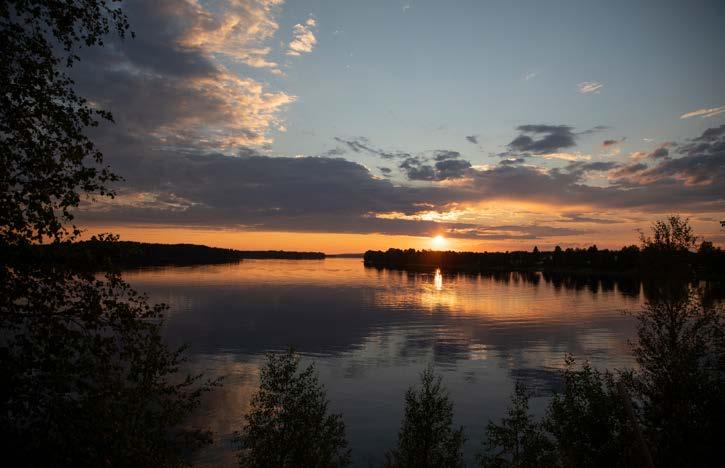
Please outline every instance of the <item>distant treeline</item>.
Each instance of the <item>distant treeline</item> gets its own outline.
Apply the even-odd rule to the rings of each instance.
[[[598,249],[595,245],[588,248],[572,248],[562,249],[558,246],[552,251],[540,251],[536,248],[530,252],[523,251],[503,252],[467,252],[389,249],[385,251],[367,251],[364,256],[364,264],[370,267],[400,269],[423,269],[440,268],[444,270],[476,272],[496,270],[517,271],[601,272],[630,273],[655,273],[664,269],[670,270],[677,269],[683,273],[694,273],[704,277],[725,277],[725,253],[722,249],[713,247],[711,243],[703,242],[704,246],[696,252],[684,251],[664,251],[649,247],[641,248],[635,245],[627,246],[619,250]]]
[[[245,259],[325,259],[325,254],[321,252],[265,251],[244,251],[190,244],[164,244],[123,241],[110,242],[103,240],[90,240],[81,242],[49,244],[36,246],[36,255],[54,262],[97,271],[111,269],[122,269],[154,266],[208,264],[236,262]]]

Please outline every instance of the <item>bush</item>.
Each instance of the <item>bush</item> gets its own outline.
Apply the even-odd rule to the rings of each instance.
[[[324,388],[318,381],[318,377],[313,365],[299,371],[299,356],[290,350],[283,354],[268,354],[266,363],[261,370],[259,389],[252,399],[250,412],[245,416],[246,424],[238,435],[239,451],[238,457],[240,466],[262,468],[308,467],[313,468],[328,468],[345,466],[350,463],[350,451],[347,447],[344,423],[340,414],[328,414],[329,402]]]
[[[452,429],[453,406],[444,387],[440,376],[435,376],[432,369],[428,368],[421,375],[421,387],[417,389],[412,387],[408,389],[405,398],[405,412],[398,438],[398,447],[388,453],[386,466],[404,468],[443,468],[463,466],[462,449],[465,440],[463,428]]]

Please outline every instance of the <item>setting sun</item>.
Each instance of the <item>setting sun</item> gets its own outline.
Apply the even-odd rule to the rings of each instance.
[[[432,239],[432,243],[434,247],[438,247],[439,248],[445,246],[446,242],[447,242],[445,238],[441,235],[437,235]]]

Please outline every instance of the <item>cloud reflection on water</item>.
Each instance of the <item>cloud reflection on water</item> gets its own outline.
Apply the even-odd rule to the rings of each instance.
[[[417,273],[364,268],[359,259],[331,259],[323,261],[245,261],[240,264],[158,269],[125,273],[132,286],[149,293],[152,299],[172,305],[165,334],[172,343],[190,343],[194,371],[227,376],[224,387],[208,397],[198,418],[214,429],[221,441],[203,457],[209,463],[233,462],[230,434],[240,426],[247,403],[258,382],[257,369],[266,351],[284,349],[291,345],[317,364],[322,381],[327,385],[334,410],[343,412],[357,463],[377,459],[394,441],[402,409],[402,398],[407,386],[416,381],[418,372],[431,361],[442,373],[456,405],[457,419],[469,429],[468,456],[476,450],[486,420],[501,415],[514,379],[522,379],[544,396],[557,386],[556,370],[561,367],[566,352],[591,359],[597,366],[620,367],[631,363],[626,342],[633,334],[633,321],[621,312],[637,308],[643,299],[639,283],[605,278],[573,278],[533,273],[497,273],[482,275],[447,274],[441,271]]]

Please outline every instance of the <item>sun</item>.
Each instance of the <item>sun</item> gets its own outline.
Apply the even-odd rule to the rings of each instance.
[[[437,247],[441,247],[445,246],[446,242],[446,239],[441,235],[435,235],[437,236],[433,237],[432,242],[433,246]]]

